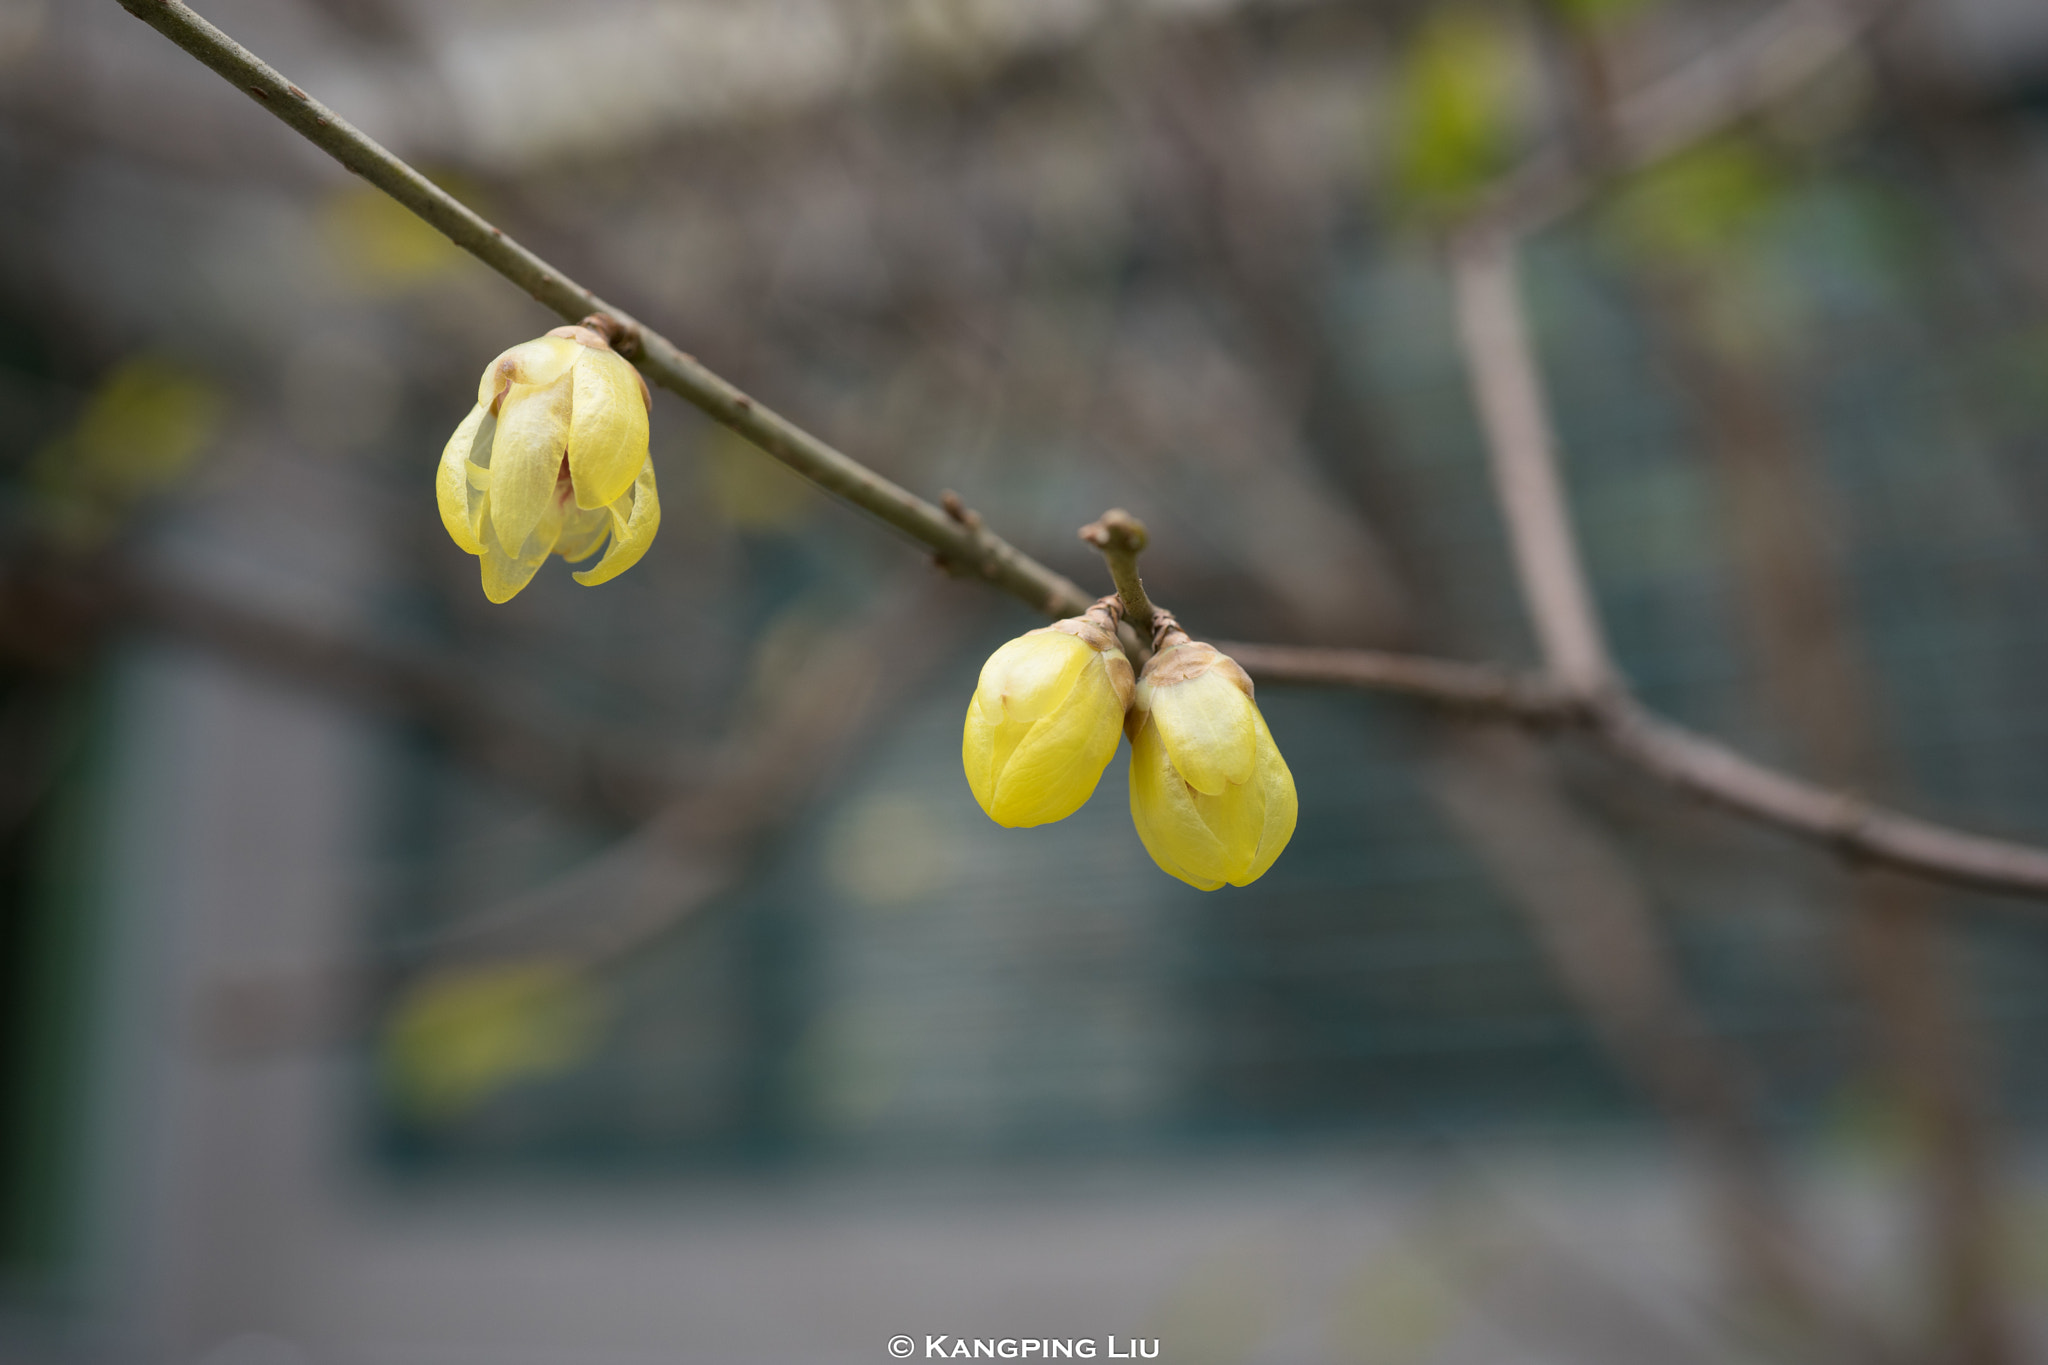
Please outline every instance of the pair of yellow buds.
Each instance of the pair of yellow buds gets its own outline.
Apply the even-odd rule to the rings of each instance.
[[[597,316],[503,351],[482,374],[476,404],[445,446],[437,480],[438,503],[445,527],[460,548],[481,558],[484,594],[494,603],[506,602],[524,588],[551,553],[575,564],[611,540],[596,566],[573,574],[578,582],[591,587],[617,576],[642,558],[658,529],[660,512],[649,446],[650,394],[638,372],[613,349],[610,319]]]
[[[1240,665],[1208,644],[1191,641],[1165,612],[1158,615],[1155,653],[1137,678],[1116,639],[1122,604],[1113,595],[1097,602],[1087,613],[1030,632],[1000,647],[985,664],[965,719],[962,748],[967,780],[982,810],[1004,827],[1029,827],[1063,819],[1084,805],[1116,750],[1119,729],[1131,738],[1130,797],[1132,818],[1144,846],[1162,870],[1201,890],[1248,884],[1264,874],[1285,847],[1296,825],[1298,803],[1292,778],[1255,703],[1253,684]]]

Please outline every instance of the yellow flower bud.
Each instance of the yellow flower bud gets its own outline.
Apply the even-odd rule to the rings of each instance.
[[[1247,885],[1265,873],[1288,843],[1296,823],[1298,802],[1292,778],[1255,703],[1251,680],[1236,662],[1204,643],[1182,642],[1161,650],[1149,661],[1138,684],[1126,725],[1132,741],[1130,792],[1133,821],[1148,852],[1164,871],[1202,890]]]
[[[1010,828],[1035,826],[1066,818],[1087,801],[1114,752],[1133,687],[1133,670],[1115,639],[1116,614],[1103,602],[1086,614],[1035,630],[1005,644],[985,663],[965,720],[961,753],[969,784],[981,808],[997,823]]]
[[[444,524],[459,547],[481,558],[484,593],[494,603],[506,602],[526,585],[550,553],[573,563],[589,558],[609,537],[610,545],[596,566],[573,574],[586,587],[607,581],[637,562],[651,543],[659,524],[659,504],[648,446],[650,395],[638,372],[595,330],[581,326],[561,328],[503,352],[482,374],[476,405],[451,437],[443,452],[436,491]]]

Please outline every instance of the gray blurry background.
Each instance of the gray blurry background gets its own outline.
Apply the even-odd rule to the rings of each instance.
[[[1154,869],[1128,823],[1121,756],[1074,819],[1032,832],[993,827],[960,778],[957,729],[981,659],[1032,622],[658,393],[653,438],[666,524],[642,565],[593,591],[552,563],[513,604],[492,608],[432,508],[432,468],[489,358],[554,321],[106,0],[0,0],[0,1361],[280,1365],[881,1361],[888,1335],[1157,1337],[1171,1362],[2022,1361],[2048,1341],[2048,940],[2035,909],[1863,878],[1561,745],[1364,695],[1261,690],[1303,803],[1294,845],[1256,886],[1202,896]],[[1435,229],[1534,145],[1597,137],[1597,103],[1706,52],[1770,7],[1668,0],[1373,4],[1358,0],[216,0],[204,13],[514,235],[798,421],[927,496],[952,488],[1031,554],[1107,590],[1075,527],[1120,504],[1152,526],[1147,582],[1202,637],[1413,647],[1519,664],[1531,658],[1457,350]],[[2047,838],[2048,11],[2025,0],[1919,0],[1762,116],[1615,187],[1529,248],[1529,297],[1587,557],[1624,669],[1651,702],[1766,759],[1984,832]],[[1818,1290],[1790,1292],[1743,1218],[1754,1204],[1795,1227]]]

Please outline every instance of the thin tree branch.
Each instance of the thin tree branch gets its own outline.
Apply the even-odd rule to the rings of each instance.
[[[1655,779],[1770,828],[1832,848],[1846,857],[1962,887],[2048,900],[2048,849],[1976,835],[1899,812],[1777,771],[1657,715],[1622,693],[1587,699],[1563,692],[1541,676],[1514,674],[1488,666],[1376,651],[1314,648],[1218,641],[1217,645],[1262,683],[1330,686],[1395,694],[1470,715],[1581,731],[1613,755]]]
[[[1489,228],[1465,235],[1453,244],[1451,264],[1462,351],[1485,433],[1494,485],[1513,551],[1516,574],[1549,672],[1568,693],[1591,696],[1612,688],[1617,681],[1581,563],[1555,455],[1551,424],[1522,306],[1513,239]]]
[[[1495,667],[1393,652],[1224,641],[1214,641],[1215,647],[1240,663],[1255,679],[1285,684],[1340,687],[1394,694],[1475,717],[1508,720],[1539,726],[1571,725],[1584,719],[1585,705],[1542,677],[1512,673]]]
[[[121,5],[253,98],[297,132],[569,322],[602,312],[626,329],[621,348],[653,382],[671,390],[807,479],[929,547],[951,570],[985,579],[1039,611],[1055,616],[1079,614],[1094,600],[1069,580],[1022,553],[978,523],[967,525],[763,406],[674,345],[516,242],[277,72],[179,0],[121,0]]]
[[[1911,816],[1778,772],[1658,716],[1632,700],[1618,697],[1599,704],[1591,732],[1612,752],[1656,779],[1779,830],[1833,847],[1847,857],[1979,890],[2048,898],[2048,849],[1970,834]]]
[[[1517,675],[1487,666],[1375,651],[1312,648],[1219,641],[1217,645],[1262,683],[1331,686],[1395,694],[1471,715],[1581,731],[1613,755],[1655,779],[1768,827],[1832,848],[1845,857],[1972,889],[2048,900],[2048,849],[1959,831],[1779,772],[1653,713],[1626,695],[1610,694],[1590,700],[1565,693],[1540,676]]]
[[[1538,467],[1549,460],[1547,431],[1503,236],[1484,230],[1467,235],[1461,257],[1467,333],[1486,355],[1474,375],[1484,405],[1520,453],[1496,457],[1512,466],[1518,492],[1503,500],[1511,521],[1523,515],[1517,553],[1548,579],[1538,621],[1555,679],[1524,680],[1475,666],[1355,651],[1232,645],[1228,651],[1259,678],[1386,690],[1458,708],[1546,723],[1569,719],[1577,707],[1587,731],[1618,756],[1662,781],[1768,825],[1877,864],[1977,889],[2048,899],[2048,850],[1974,836],[1874,806],[1773,771],[1654,715],[1616,690],[1572,542],[1554,471]],[[255,98],[288,124],[567,320],[603,311],[634,332],[641,369],[800,474],[931,548],[948,568],[984,579],[1047,615],[1079,615],[1092,600],[1070,581],[1028,557],[972,517],[956,519],[758,404],[691,358],[517,244],[253,56],[178,0],[121,0],[123,6]]]

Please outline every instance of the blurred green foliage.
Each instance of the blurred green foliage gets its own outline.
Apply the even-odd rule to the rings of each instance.
[[[1613,238],[1631,253],[1651,263],[1701,268],[1723,258],[1779,204],[1786,190],[1787,179],[1762,146],[1749,138],[1727,137],[1700,146],[1643,172],[1616,191],[1606,221]]]
[[[125,361],[112,370],[93,392],[76,422],[33,456],[28,474],[47,533],[62,541],[85,549],[107,538],[137,504],[170,488],[184,478],[218,430],[226,408],[224,396],[209,380],[165,358],[145,355]]]
[[[450,970],[428,976],[407,992],[392,1014],[383,1040],[386,1082],[406,1110],[428,1121],[458,1117],[518,1081],[568,1069],[585,1056],[598,1035],[599,998],[575,967],[551,960],[527,960]]]
[[[440,233],[380,191],[366,185],[352,185],[329,195],[320,208],[319,225],[325,243],[348,281],[367,294],[378,296],[400,293],[446,275],[465,260],[464,254]]]
[[[1529,61],[1522,32],[1505,14],[1491,8],[1457,7],[1432,11],[1422,22],[1397,65],[1392,152],[1396,198],[1424,212],[1448,210],[1507,168],[1513,148],[1518,105]]]
[[[804,480],[777,462],[766,460],[742,438],[719,426],[705,433],[699,445],[699,476],[710,507],[726,522],[738,529],[762,532],[792,530],[807,521],[822,503],[821,495]]]

